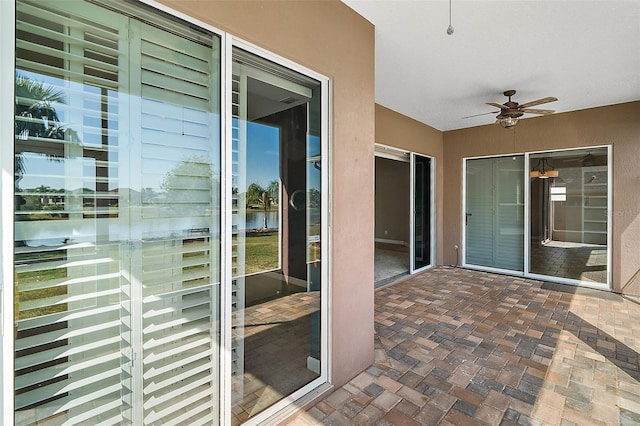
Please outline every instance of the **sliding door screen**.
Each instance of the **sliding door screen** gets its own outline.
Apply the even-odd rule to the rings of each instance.
[[[464,225],[465,231],[465,265],[519,271],[524,270],[524,157],[520,155],[506,157],[471,159],[466,160]]]

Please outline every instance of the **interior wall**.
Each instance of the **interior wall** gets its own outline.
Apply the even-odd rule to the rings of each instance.
[[[638,190],[640,179],[640,101],[521,120],[514,129],[508,130],[494,124],[445,132],[443,136],[444,148],[444,166],[447,178],[444,184],[444,263],[452,263],[456,260],[454,245],[460,245],[462,238],[462,164],[465,157],[483,156],[601,145],[612,145],[612,168],[613,172],[612,193],[613,207],[608,217],[612,222],[612,245],[611,249],[612,290],[632,294],[640,294],[640,194]]]
[[[375,240],[387,240],[404,243],[408,246],[410,233],[409,226],[410,196],[409,190],[410,168],[410,163],[379,157],[375,157]]]
[[[341,386],[372,363],[374,352],[373,306],[374,272],[374,102],[374,26],[338,0],[264,2],[260,1],[168,0],[160,1],[179,11],[331,78],[331,167],[329,171],[331,182],[331,253],[330,278],[331,296],[330,340],[332,361],[330,379],[333,384]]]
[[[436,225],[435,229],[436,235],[436,264],[443,264],[443,204],[444,178],[443,133],[436,129],[380,105],[376,104],[375,109],[375,141],[380,144],[394,147],[435,158],[435,192],[436,198],[435,205]],[[409,220],[407,217],[407,226]]]

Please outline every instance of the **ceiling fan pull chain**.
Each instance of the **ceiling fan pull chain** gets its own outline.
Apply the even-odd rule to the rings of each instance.
[[[451,24],[451,14],[452,16],[451,9],[451,1],[453,0],[449,0],[449,25],[446,31],[448,35],[452,35],[454,33],[454,29]]]

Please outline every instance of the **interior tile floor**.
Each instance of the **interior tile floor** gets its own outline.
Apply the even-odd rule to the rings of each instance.
[[[543,244],[533,243],[531,249],[531,272],[538,274],[602,283],[607,283],[607,249],[606,245],[587,244],[557,241],[548,241]]]
[[[395,280],[400,277],[409,273],[409,248],[403,245],[395,244],[376,243],[375,247],[374,270],[374,280],[376,288],[387,284]]]
[[[371,425],[627,425],[640,424],[640,326],[640,300],[608,292],[548,283],[527,279],[448,267],[439,267],[378,289],[375,296],[375,362],[369,368],[292,420],[292,424]]]
[[[319,339],[319,326],[320,292],[298,292],[252,306],[234,313],[234,333],[241,338],[243,342],[240,353],[235,354],[242,366],[242,375],[237,375],[232,383],[233,396],[232,401],[232,425],[238,425],[318,377],[318,374],[307,367],[307,360],[312,351],[312,338]],[[318,328],[316,333],[311,329]]]

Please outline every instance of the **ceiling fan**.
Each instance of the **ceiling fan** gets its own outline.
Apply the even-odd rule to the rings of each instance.
[[[510,99],[516,92],[516,90],[506,90],[503,95],[509,97],[508,101],[503,104],[489,102],[486,104],[500,109],[500,113],[496,117],[499,124],[505,128],[510,128],[515,126],[519,118],[520,117],[525,114],[541,114],[539,115],[551,114],[555,112],[554,110],[542,109],[532,109],[530,107],[546,103],[557,101],[558,99],[554,97],[547,97],[521,104]]]

